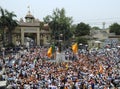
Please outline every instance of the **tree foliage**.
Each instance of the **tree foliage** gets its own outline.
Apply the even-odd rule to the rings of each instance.
[[[82,22],[78,24],[77,25],[77,26],[75,30],[75,35],[78,36],[83,36],[91,34],[90,33],[90,26],[89,25]]]
[[[117,23],[115,23],[111,25],[110,28],[110,33],[115,33],[116,35],[120,35],[120,25]]]
[[[71,25],[71,27],[70,31],[74,34],[75,34],[75,30],[77,25],[76,24],[72,24],[74,25]]]
[[[0,14],[1,12],[0,19],[0,25],[1,23],[0,27],[3,31],[3,43],[4,41],[4,31],[6,27],[8,30],[8,43],[11,44],[12,44],[12,30],[14,30],[17,25],[17,21],[13,19],[15,18],[13,17],[17,17],[16,16],[13,12],[6,11],[8,10],[2,9],[0,6]],[[4,43],[3,44],[4,46]]]
[[[44,21],[44,22],[49,23],[50,29],[51,27],[51,32],[52,38],[56,39],[54,40],[59,40],[61,38],[63,38],[61,39],[65,42],[67,39],[68,41],[71,36],[72,38],[72,34],[70,30],[70,29],[72,22],[72,17],[67,17],[65,11],[65,9],[64,8],[60,9],[56,8],[55,11],[54,9],[52,15],[47,15],[44,19],[43,17]],[[63,37],[61,37],[60,36],[61,33]]]
[[[89,25],[82,22],[78,24],[77,25],[74,32],[76,39],[76,40],[78,43],[87,44],[87,40],[88,40],[85,36],[90,34],[90,29],[91,29]]]
[[[12,12],[10,12],[6,11],[7,21],[7,27],[9,32],[8,35],[9,41],[8,39],[9,44],[12,44],[12,30],[16,29],[15,28],[18,24],[17,25],[17,20],[12,19],[17,16]]]
[[[5,31],[4,31],[7,24],[7,17],[5,13],[5,10],[0,7],[0,30],[2,30],[2,35],[3,47],[5,44],[5,34],[4,36]]]
[[[99,27],[95,26],[90,29],[92,30],[101,30]]]
[[[79,37],[76,39],[78,43],[87,44],[87,40],[88,39]]]

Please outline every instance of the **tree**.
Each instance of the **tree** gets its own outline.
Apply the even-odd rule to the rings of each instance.
[[[89,25],[82,22],[78,24],[75,30],[75,35],[78,36],[83,36],[91,34],[90,33],[90,26]]]
[[[12,42],[12,30],[14,30],[17,25],[17,21],[12,18],[16,17],[16,16],[13,12],[9,12],[5,9],[2,9],[0,6],[0,14],[1,12],[0,19],[0,25],[1,23],[0,28],[1,28],[3,32],[2,31],[3,35],[3,46],[5,46],[5,28],[9,29],[8,30],[8,44],[11,44]]]
[[[52,16],[48,15],[47,16],[43,18],[44,22],[46,23],[50,23],[50,19],[51,17]]]
[[[79,37],[76,39],[78,43],[87,44],[87,40],[89,39]]]
[[[87,37],[85,36],[90,34],[90,29],[91,29],[89,25],[82,22],[78,24],[77,25],[75,29],[75,34],[76,40],[78,43],[87,44],[87,42],[88,38],[85,38]]]
[[[7,25],[7,17],[5,13],[5,10],[0,7],[0,30],[2,30],[2,34],[3,46],[5,46],[5,28]]]
[[[18,24],[17,25],[17,20],[12,19],[17,16],[12,12],[8,12],[6,9],[5,13],[6,12],[7,19],[7,23],[8,33],[9,31],[8,36],[8,44],[12,44],[12,30],[16,29],[15,28]]]
[[[70,29],[72,22],[72,17],[68,17],[65,15],[65,11],[63,7],[61,10],[57,8],[54,10],[53,11],[52,15],[47,15],[44,19],[43,17],[44,21],[44,22],[49,23],[49,24],[51,31],[51,35],[54,40],[59,40],[61,38],[65,43],[66,40],[70,40],[68,39],[72,37],[72,33],[71,33]],[[60,35],[61,33],[63,37],[60,37]]]
[[[101,30],[99,27],[95,26],[90,29],[94,30]]]
[[[72,27],[71,28],[70,31],[74,34],[75,34],[75,30],[77,26],[78,25],[74,24],[70,26]]]
[[[112,24],[109,28],[110,28],[110,33],[115,33],[116,35],[120,35],[120,25],[117,23]]]

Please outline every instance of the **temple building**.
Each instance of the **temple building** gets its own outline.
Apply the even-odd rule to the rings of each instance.
[[[16,27],[16,28],[13,32],[13,43],[16,45],[26,45],[26,41],[27,42],[33,41],[35,45],[42,45],[40,46],[44,45],[48,45],[50,41],[51,37],[50,34],[50,30],[48,24],[44,24],[44,22],[42,22],[37,19],[31,14],[30,9],[25,17],[25,21],[21,18],[19,22],[18,23],[18,27]]]

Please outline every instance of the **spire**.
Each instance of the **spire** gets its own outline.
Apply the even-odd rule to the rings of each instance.
[[[30,6],[26,7],[28,8],[28,12],[26,16],[25,15],[25,19],[34,19],[34,17],[31,13],[30,8]]]
[[[31,13],[30,10],[30,6],[26,7],[28,8],[28,15],[32,14]]]

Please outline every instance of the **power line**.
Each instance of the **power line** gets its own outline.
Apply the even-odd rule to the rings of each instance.
[[[113,20],[119,20],[120,18],[120,17],[113,17],[111,18],[91,18],[85,19],[83,18],[79,20],[82,21],[98,21],[103,20],[101,21]]]
[[[105,23],[105,27],[109,27],[111,24],[115,23],[119,23],[120,25],[120,17],[115,17],[113,18],[104,18],[100,19],[96,18],[92,19],[87,19],[75,20],[74,22],[77,24],[81,22],[83,22],[90,25],[91,26],[95,26],[102,27],[103,25],[103,21]]]

